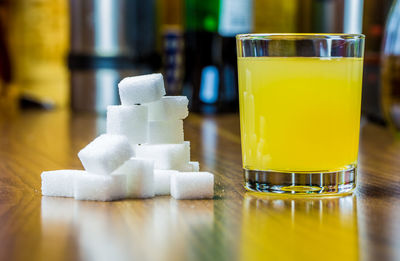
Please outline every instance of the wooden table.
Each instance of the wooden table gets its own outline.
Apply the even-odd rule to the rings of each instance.
[[[368,123],[363,126],[360,145],[360,169],[358,190],[354,195],[343,197],[319,198],[261,197],[245,191],[242,186],[241,159],[238,115],[207,117],[192,115],[185,121],[185,136],[192,144],[192,159],[200,161],[201,169],[215,173],[215,185],[216,195],[214,200],[175,200],[169,197],[160,197],[144,200],[126,200],[114,202],[87,202],[64,198],[41,197],[40,173],[45,170],[73,168],[81,169],[76,153],[97,135],[105,131],[105,119],[89,115],[73,115],[66,111],[9,111],[0,116],[0,260],[7,260],[344,260],[400,260],[400,141],[395,142],[384,128]]]

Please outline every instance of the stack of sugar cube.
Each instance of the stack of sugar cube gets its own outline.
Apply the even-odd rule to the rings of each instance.
[[[124,78],[118,85],[121,102],[120,106],[108,106],[107,113],[107,133],[96,138],[79,152],[78,156],[85,170],[66,170],[46,171],[41,174],[42,182],[42,194],[47,196],[73,197],[79,200],[89,200],[108,201],[127,198],[150,198],[156,195],[170,195],[177,199],[192,199],[213,198],[214,176],[208,172],[199,172],[199,162],[190,161],[190,141],[184,141],[183,121],[188,115],[188,99],[184,96],[165,96],[164,82],[161,73]]]

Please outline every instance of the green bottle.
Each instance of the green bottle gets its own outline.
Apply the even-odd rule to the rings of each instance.
[[[217,66],[219,49],[218,44],[219,0],[185,0],[185,74],[183,92],[190,100],[190,110],[203,113],[217,113],[219,75],[219,71]],[[200,95],[201,89],[206,89],[205,98],[201,99]]]
[[[209,32],[214,32],[214,33],[218,31],[219,9],[219,4],[220,4],[219,0],[185,0],[185,13],[186,23],[185,25],[188,32],[200,31]]]
[[[185,75],[184,94],[190,98],[190,105],[191,111],[206,113],[216,113],[237,111],[238,107],[237,84],[237,72],[236,59],[235,35],[239,33],[249,33],[251,30],[251,20],[252,0],[185,0]]]

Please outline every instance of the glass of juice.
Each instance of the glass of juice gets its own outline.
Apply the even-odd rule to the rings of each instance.
[[[357,164],[360,122],[361,100],[364,42],[365,36],[360,34],[237,34],[237,44],[242,155],[245,183],[245,188],[252,191],[275,193],[322,195],[348,193],[356,187]]]

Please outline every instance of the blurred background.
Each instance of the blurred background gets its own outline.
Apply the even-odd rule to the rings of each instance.
[[[295,33],[365,33],[366,39],[362,113],[371,120],[383,124],[389,122],[400,129],[400,7],[400,3],[394,0],[171,0],[0,0],[0,103],[2,111],[14,105],[20,108],[35,107],[46,109],[70,108],[77,112],[105,113],[107,104],[119,104],[117,84],[123,77],[155,72],[163,72],[167,95],[185,95],[189,97],[191,111],[212,114],[238,111],[236,52],[235,35],[239,33]]]

